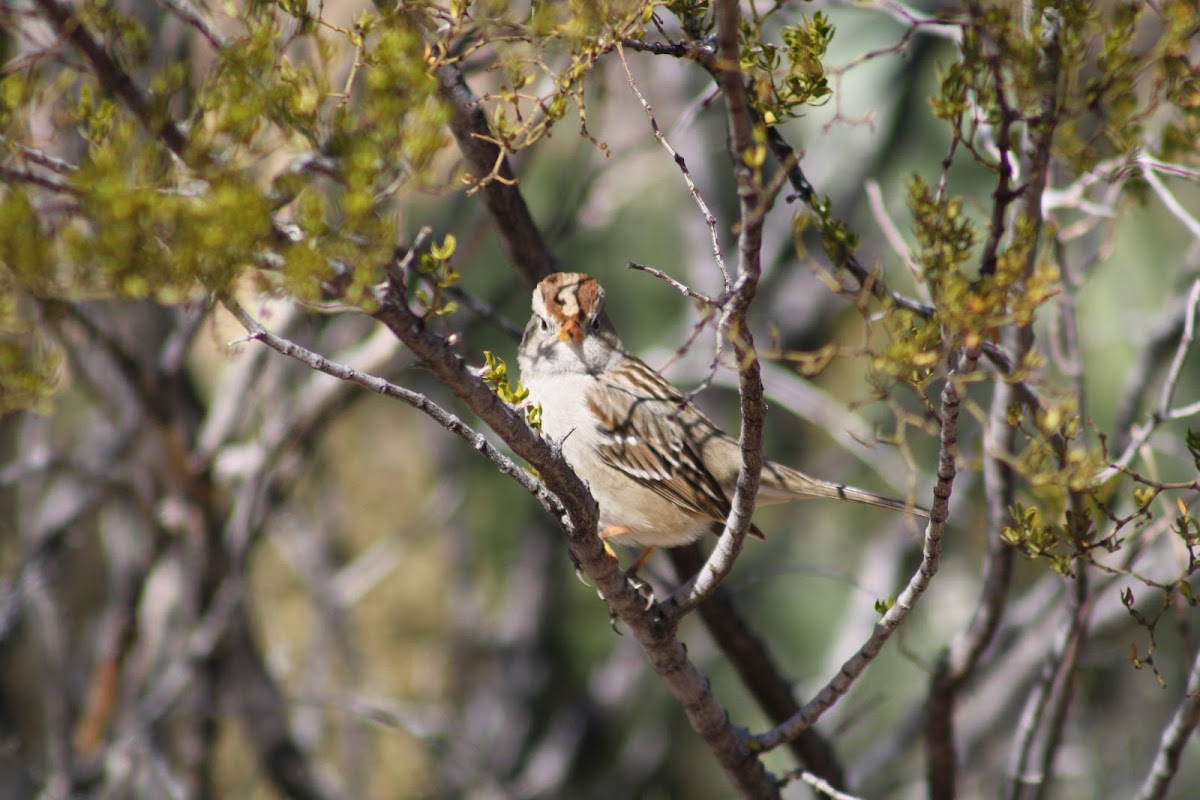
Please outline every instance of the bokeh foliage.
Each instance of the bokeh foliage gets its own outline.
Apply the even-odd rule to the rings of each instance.
[[[715,236],[732,253],[737,203],[721,103],[713,100],[715,11],[705,2],[255,2],[211,4],[37,0],[0,9],[0,402],[7,458],[19,463],[34,424],[70,472],[92,454],[68,448],[75,430],[100,425],[111,396],[89,371],[90,345],[112,354],[143,396],[170,391],[159,444],[130,447],[129,461],[188,481],[152,485],[147,553],[160,554],[183,542],[169,512],[184,494],[211,519],[232,519],[246,472],[239,459],[303,402],[276,404],[236,383],[225,343],[242,335],[213,305],[223,293],[278,304],[296,339],[346,354],[370,338],[376,288],[408,254],[409,299],[424,324],[449,335],[507,403],[523,400],[502,319],[523,320],[528,300],[478,202],[491,183],[518,185],[564,266],[598,273],[627,342],[692,385],[713,380],[708,333],[667,287],[617,269],[628,260],[656,265],[717,297],[722,289],[705,223],[627,86],[617,46],[716,215]],[[897,5],[748,2],[741,19],[740,64],[749,92],[755,146],[744,157],[762,181],[784,184],[770,133],[792,141],[812,185],[783,189],[769,218],[767,270],[756,314],[778,359],[868,421],[846,436],[808,401],[777,401],[811,421],[773,414],[768,454],[810,471],[885,484],[927,506],[938,432],[937,396],[950,364],[965,352],[981,364],[962,383],[972,427],[963,433],[965,471],[999,461],[1015,486],[1003,528],[988,529],[985,489],[964,485],[950,523],[962,536],[946,564],[945,618],[924,617],[901,656],[890,652],[854,701],[876,692],[920,700],[929,662],[967,621],[989,532],[1022,557],[1012,591],[1054,585],[1063,597],[1090,575],[1096,606],[1109,608],[1080,701],[1080,729],[1103,719],[1104,736],[1087,745],[1092,766],[1114,751],[1137,751],[1136,765],[1118,775],[1071,781],[1072,797],[1130,794],[1157,742],[1128,739],[1132,727],[1158,731],[1162,698],[1145,727],[1123,724],[1153,702],[1135,671],[1149,666],[1160,683],[1179,688],[1197,601],[1196,440],[1186,425],[1200,382],[1182,330],[1195,322],[1200,96],[1194,3],[1168,0],[1156,4],[1063,2]],[[272,488],[278,506],[245,548],[205,562],[216,572],[246,570],[257,626],[290,692],[310,690],[292,659],[321,643],[299,631],[335,629],[277,527],[302,517],[328,568],[359,567],[406,535],[409,578],[343,610],[369,645],[328,670],[305,741],[331,763],[350,771],[363,710],[338,704],[339,690],[376,691],[431,713],[390,717],[371,753],[382,766],[367,789],[385,797],[518,791],[559,724],[583,732],[551,794],[721,797],[718,773],[626,645],[613,639],[591,591],[572,584],[561,552],[533,553],[548,524],[470,453],[440,453],[444,435],[377,401],[353,407],[347,398],[305,425],[288,478]],[[867,572],[914,558],[896,537],[805,536],[810,527],[839,532],[882,522],[814,504],[793,515],[768,511],[770,539],[745,555],[739,597],[796,674],[824,676],[837,661],[838,608],[885,609],[897,573]],[[470,765],[472,725],[510,685],[523,706],[508,759]],[[468,167],[456,136],[455,88],[461,75],[499,153],[489,170]],[[225,724],[214,785],[262,788],[259,769]],[[219,446],[206,442],[204,419],[222,404],[216,387],[247,391],[244,425]],[[708,652],[706,664],[737,718],[765,725],[727,665]],[[155,388],[165,355],[141,348],[170,339],[199,317],[170,389]],[[533,584],[549,597],[525,627],[498,611]],[[439,389],[397,353],[377,369],[440,400]],[[844,712],[846,761],[886,749]],[[869,786],[917,785],[920,771],[894,757]],[[2,502],[22,521],[54,486],[50,479]],[[971,719],[980,747],[1010,733],[1017,703],[995,726]],[[1153,349],[1148,331],[1167,312],[1180,323]],[[94,541],[105,527],[98,514],[67,533]],[[879,730],[901,730],[905,708],[882,708]],[[6,564],[35,563],[27,543],[6,545]],[[1012,434],[1006,450],[988,451],[986,433],[999,425]],[[733,427],[728,392],[703,399]],[[1000,416],[988,405],[1000,386],[1018,389]],[[303,398],[304,371],[271,385]],[[989,761],[969,785],[984,788],[1004,769]],[[865,179],[880,182],[883,208],[863,202]],[[66,5],[73,25],[52,25],[47,8]],[[81,644],[79,663],[102,660]]]

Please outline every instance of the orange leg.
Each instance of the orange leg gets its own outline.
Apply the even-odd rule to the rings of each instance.
[[[598,533],[606,552],[612,558],[617,559],[617,555],[607,540],[613,537],[629,533],[631,529],[624,526],[610,526],[603,529]]]
[[[647,598],[647,609],[654,603],[654,595],[649,585],[637,578],[637,574],[651,555],[657,549],[654,545],[645,548],[630,568],[626,571],[626,575],[631,584]],[[609,526],[600,531],[599,535],[606,551],[610,556],[616,559],[616,555],[607,541],[610,538],[631,532],[629,528],[622,526]]]
[[[630,579],[635,578],[639,571],[644,565],[651,555],[656,551],[657,547],[651,544],[645,548],[630,568],[625,572]]]

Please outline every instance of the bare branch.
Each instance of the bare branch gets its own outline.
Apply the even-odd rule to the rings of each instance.
[[[1175,390],[1183,370],[1183,365],[1195,337],[1196,320],[1197,310],[1200,306],[1200,278],[1193,282],[1188,294],[1183,328],[1177,348],[1168,371],[1160,397],[1158,416],[1166,418],[1171,414],[1171,404]]]
[[[1161,422],[1172,417],[1174,412],[1167,410],[1176,385],[1182,374],[1182,367],[1195,336],[1195,321],[1200,305],[1200,277],[1193,281],[1186,303],[1178,309],[1177,320],[1173,317],[1163,324],[1160,335],[1155,335],[1147,345],[1148,350],[1153,344],[1153,353],[1165,352],[1166,346],[1176,333],[1179,337],[1168,374],[1162,385],[1158,409],[1143,423],[1132,428],[1128,435],[1119,433],[1120,440],[1128,442],[1109,467],[1096,476],[1095,483],[1102,483],[1127,467]],[[1130,385],[1120,409],[1131,417],[1138,404],[1135,398],[1140,396],[1149,388]],[[1120,419],[1128,418],[1123,413]],[[1135,370],[1135,374],[1140,374],[1140,370]]]
[[[247,330],[249,338],[260,341],[275,350],[315,369],[343,380],[354,382],[380,394],[398,399],[425,413],[449,431],[463,438],[476,450],[493,462],[501,472],[514,480],[538,499],[551,514],[562,513],[556,499],[534,478],[497,450],[483,436],[466,425],[456,416],[446,411],[423,395],[404,388],[382,379],[334,362],[271,333],[244,311],[234,298],[227,295],[222,297],[222,303]]]
[[[60,174],[70,174],[78,170],[76,165],[44,151],[3,135],[0,135],[0,143],[18,151],[21,157],[31,162]]]
[[[671,615],[681,616],[704,600],[732,569],[751,525],[763,464],[763,433],[765,417],[761,368],[746,318],[756,293],[761,270],[762,225],[772,197],[764,189],[760,160],[755,165],[751,159],[755,147],[752,118],[740,61],[739,39],[740,13],[737,0],[725,0],[716,4],[717,48],[714,76],[726,101],[730,142],[740,203],[737,277],[718,326],[731,343],[738,367],[741,426],[739,440],[742,456],[730,513],[716,547],[699,573],[675,591],[669,601]]]
[[[697,291],[673,278],[660,270],[630,261],[626,265],[631,269],[644,272],[664,281],[677,291],[684,295],[710,306],[719,307],[719,302],[702,293]]]
[[[865,187],[873,216],[883,233],[885,238],[897,256],[901,259],[912,274],[917,275],[917,266],[913,260],[910,250],[895,222],[888,213],[886,207],[878,181],[871,179],[866,182]]]
[[[213,26],[189,0],[157,0],[171,10],[177,17],[200,33],[215,50],[219,51],[225,48],[227,41],[223,34]]]
[[[627,77],[628,84],[640,103],[650,122],[655,138],[671,156],[680,170],[691,197],[701,212],[710,231],[714,258],[721,271],[726,291],[731,288],[731,282],[722,251],[717,228],[717,221],[702,197],[687,167],[686,160],[668,142],[661,130],[650,106],[636,85],[624,53],[622,45],[618,43],[617,52]]]
[[[739,675],[744,685],[771,721],[780,725],[800,710],[794,695],[792,683],[784,674],[767,644],[737,607],[733,594],[723,583],[698,607],[698,612],[710,634]],[[832,745],[812,726],[787,743],[789,748],[802,765],[833,787],[845,788],[847,784],[845,772]],[[686,547],[672,548],[668,551],[678,577],[683,578],[698,573],[706,560],[695,543]]]
[[[1048,788],[1051,777],[1048,772],[1058,745],[1079,657],[1087,631],[1087,620],[1091,604],[1085,597],[1087,591],[1085,573],[1080,573],[1072,594],[1072,605],[1063,623],[1052,651],[1046,656],[1041,674],[1029,695],[1022,713],[1012,750],[1005,796],[1009,800],[1017,800],[1026,796],[1025,787],[1033,785],[1035,795],[1040,798]],[[1040,732],[1042,739],[1039,772],[1031,773],[1029,768]],[[1042,724],[1048,714],[1049,722]]]
[[[827,797],[831,800],[861,800],[861,798],[839,790],[824,779],[808,770],[799,770],[794,773],[789,774],[789,778],[794,777],[814,788],[820,797]]]
[[[1182,699],[1161,735],[1159,747],[1153,763],[1139,791],[1136,800],[1160,800],[1164,798],[1179,768],[1183,751],[1200,720],[1200,650],[1195,655]]]
[[[37,633],[41,659],[39,668],[45,672],[40,686],[45,742],[46,762],[44,766],[45,779],[40,797],[50,800],[69,796],[71,792],[72,763],[70,701],[67,692],[67,638],[63,626],[64,616],[42,566],[30,567],[34,572],[25,582],[24,593],[35,623],[32,627]]]
[[[0,178],[6,182],[19,183],[26,183],[37,186],[52,192],[68,195],[76,195],[77,191],[71,186],[58,180],[33,171],[9,166],[0,165]]]
[[[1142,176],[1155,192],[1165,207],[1186,227],[1193,237],[1200,239],[1200,221],[1186,209],[1160,179],[1156,173],[1157,162],[1153,161],[1143,152],[1138,158],[1138,164],[1141,169]]]
[[[934,498],[929,523],[926,529],[921,563],[894,604],[876,625],[871,635],[854,656],[845,662],[838,673],[804,707],[785,723],[750,739],[756,749],[770,750],[789,740],[812,725],[847,692],[870,663],[877,657],[883,646],[916,605],[928,587],[940,564],[942,538],[949,510],[949,502],[957,475],[958,421],[961,400],[958,382],[975,368],[976,358],[966,353],[962,367],[949,372],[942,390],[940,408],[941,427],[938,476],[933,492]]]
[[[547,275],[560,269],[558,261],[546,244],[515,182],[515,176],[507,158],[495,142],[486,115],[456,66],[447,64],[438,69],[441,95],[448,105],[451,113],[450,127],[474,180],[481,180],[492,174],[498,163],[497,180],[488,180],[479,187],[483,202],[492,216],[503,247],[512,264],[527,286],[531,288]]]

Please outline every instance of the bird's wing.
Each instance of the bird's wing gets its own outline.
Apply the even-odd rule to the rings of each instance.
[[[726,519],[731,503],[720,483],[705,466],[701,454],[706,438],[726,436],[673,387],[643,363],[630,357],[622,365],[623,374],[616,380],[601,381],[588,399],[589,409],[596,418],[602,439],[597,451],[604,462],[684,509],[720,522]]]

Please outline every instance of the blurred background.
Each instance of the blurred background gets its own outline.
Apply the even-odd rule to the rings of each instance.
[[[465,444],[413,408],[314,372],[250,340],[238,323],[196,291],[174,304],[83,294],[34,301],[58,387],[34,408],[0,416],[0,798],[48,797],[727,798],[726,779],[632,640],[610,625],[606,605],[574,576],[562,536],[533,499]],[[584,81],[588,140],[569,113],[547,138],[513,158],[522,193],[563,269],[591,273],[607,288],[609,313],[629,348],[682,387],[708,379],[715,342],[693,303],[628,261],[659,269],[703,292],[721,291],[709,229],[672,157],[658,144],[618,55],[609,52]],[[810,473],[931,506],[937,443],[920,393],[898,385],[881,394],[871,379],[872,356],[886,344],[868,312],[829,288],[827,259],[784,191],[767,221],[755,331],[761,349],[804,353],[833,345],[837,356],[815,375],[782,358],[763,364],[768,401],[767,456]],[[1038,315],[1037,346],[1047,362],[1032,379],[1045,396],[1078,401],[1085,442],[1124,441],[1160,400],[1133,390],[1160,381],[1176,347],[1200,256],[1195,232],[1155,194],[1100,181],[1090,196],[1101,212],[1065,202],[1052,215],[1064,288]],[[927,100],[958,48],[939,28],[911,28],[888,3],[785,3],[778,24],[822,11],[837,29],[824,63],[834,96],[781,128],[817,191],[860,238],[859,259],[897,290],[920,296],[903,249],[915,247],[906,183],[914,173],[936,183],[951,140]],[[910,518],[846,504],[814,501],[757,513],[766,541],[749,541],[727,586],[804,701],[858,648],[878,618],[875,603],[899,592],[920,559],[920,530]],[[1195,609],[1115,570],[1091,570],[1090,618],[1050,797],[1131,797],[1147,772],[1164,725],[1180,700],[1195,650]],[[924,797],[920,728],[932,664],[968,622],[978,600],[986,525],[979,466],[990,383],[972,386],[960,431],[961,461],[941,570],[921,605],[849,695],[819,722],[859,794],[875,798]],[[992,797],[1003,782],[1026,697],[1055,647],[1055,630],[1075,584],[1040,561],[1018,560],[1003,629],[960,701],[961,795]],[[427,226],[436,241],[453,234],[460,290],[491,310],[481,314],[466,300],[437,326],[461,334],[460,354],[474,366],[491,350],[516,370],[516,337],[529,315],[529,289],[509,264],[483,204],[453,181],[460,154],[450,144],[431,161],[443,187],[399,192],[385,210],[402,243]],[[731,179],[724,105],[694,62],[625,50],[631,75],[714,215],[726,259],[736,262],[737,195]],[[271,330],[317,352],[417,391],[477,424],[384,329],[362,313],[320,313],[249,277],[237,286],[243,307]],[[186,64],[190,86],[213,70],[213,49],[167,0],[118,4],[148,31],[143,76],[166,63]],[[308,10],[329,23],[302,29],[279,4],[279,50],[300,64],[322,43],[330,86],[344,83],[356,54],[345,34],[371,3],[331,0]],[[758,732],[770,723],[694,616],[680,633],[737,724]],[[1122,530],[1141,578],[1166,581],[1188,563],[1188,551],[1165,533],[1175,496],[1160,497],[1154,520]],[[1195,481],[1181,419],[1157,428],[1138,467],[1162,481]],[[2,48],[11,75],[55,37],[31,4],[6,11]],[[948,189],[983,226],[990,213],[994,176],[961,156],[946,173]],[[737,430],[736,376],[725,357],[698,401],[725,428]],[[33,145],[73,161],[87,148],[53,124],[54,97],[41,98],[47,118],[27,120]],[[301,149],[283,136],[252,167],[264,184]],[[1200,792],[1200,759],[1193,741],[1169,797]],[[482,55],[467,74],[477,96],[496,91],[503,75]],[[1195,355],[1184,359],[1174,397],[1181,406],[1200,396]],[[218,29],[237,35],[238,4],[197,4]],[[1152,641],[1120,600],[1124,588],[1153,626],[1153,668],[1136,668]],[[1193,175],[1168,182],[1176,200],[1194,215],[1200,200]],[[658,553],[644,574],[660,592],[677,581],[669,561]],[[781,774],[796,765],[782,750],[766,759]],[[1067,190],[1076,177],[1063,167],[1050,186]],[[785,795],[812,796],[797,783]]]

